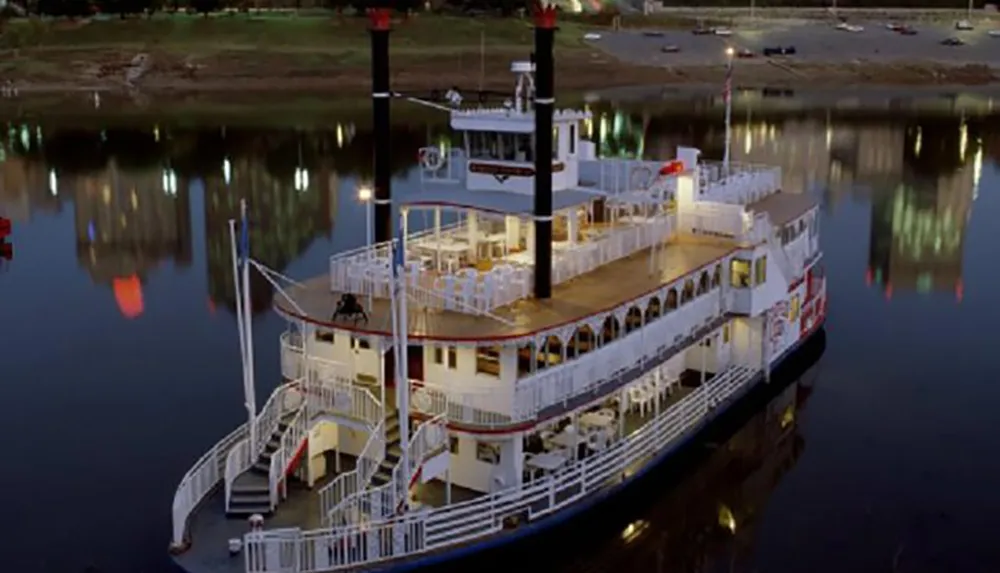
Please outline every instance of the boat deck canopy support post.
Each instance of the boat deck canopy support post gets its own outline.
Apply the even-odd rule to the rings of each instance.
[[[392,239],[391,205],[390,124],[390,79],[389,36],[391,28],[391,8],[377,6],[368,10],[370,22],[373,114],[374,138],[374,215],[375,243],[381,243]]]
[[[535,258],[534,281],[534,296],[542,300],[551,298],[552,278],[552,192],[554,81],[554,58],[553,49],[556,26],[556,10],[554,5],[539,2],[535,7],[535,52],[536,86],[534,105],[535,119],[535,146],[534,217],[535,238],[534,242]]]

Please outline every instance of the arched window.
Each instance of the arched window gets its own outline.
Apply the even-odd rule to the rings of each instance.
[[[700,275],[697,288],[697,294],[700,295],[708,292],[710,280],[707,271],[703,271]]]
[[[620,333],[620,325],[617,319],[612,315],[610,315],[605,319],[602,331],[602,345],[617,339]]]
[[[722,278],[722,264],[717,264],[713,272],[711,284],[712,288],[715,288],[720,286]]]
[[[659,298],[654,296],[650,300],[645,313],[645,322],[648,323],[654,320],[660,316],[661,312],[661,304]]]
[[[671,288],[668,292],[666,300],[666,308],[668,312],[677,308],[678,308],[678,294],[676,288]]]
[[[694,298],[695,286],[693,280],[687,279],[684,284],[681,297],[681,304],[685,304]]]
[[[596,338],[592,329],[587,325],[581,325],[574,333],[573,337],[567,344],[566,352],[567,358],[573,358],[586,353],[594,349],[596,345]]]
[[[643,322],[643,312],[637,307],[633,306],[628,311],[625,320],[625,332],[628,333],[642,327]]]

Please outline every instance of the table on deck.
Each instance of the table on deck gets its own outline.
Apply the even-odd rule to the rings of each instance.
[[[567,458],[563,455],[551,452],[546,452],[533,456],[527,460],[525,464],[532,468],[547,471],[554,471],[567,463]]]
[[[584,425],[602,428],[606,428],[612,426],[614,422],[614,416],[613,412],[601,410],[603,411],[592,412],[584,414],[579,417],[579,422]]]

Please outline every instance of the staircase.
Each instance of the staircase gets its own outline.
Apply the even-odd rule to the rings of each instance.
[[[226,514],[230,517],[247,517],[254,514],[260,514],[266,517],[272,513],[270,499],[269,476],[271,456],[280,446],[282,437],[296,413],[292,411],[283,416],[270,436],[262,453],[248,470],[238,476],[232,485],[229,503]]]
[[[393,410],[389,412],[384,419],[385,437],[385,456],[373,475],[369,484],[369,488],[375,488],[380,487],[392,481],[393,470],[400,461],[402,454],[400,429],[397,411]]]

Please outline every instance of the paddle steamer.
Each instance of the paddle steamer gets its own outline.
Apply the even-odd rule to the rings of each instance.
[[[188,571],[309,572],[417,565],[512,539],[572,515],[616,491],[659,462],[757,383],[767,383],[772,370],[823,325],[827,286],[822,272],[817,203],[807,195],[782,191],[780,168],[701,160],[699,149],[681,147],[674,159],[662,161],[600,159],[587,135],[592,117],[587,111],[554,109],[552,48],[556,12],[548,7],[537,12],[534,59],[513,64],[516,92],[500,108],[447,106],[456,145],[427,147],[420,152],[419,185],[408,193],[391,194],[389,168],[389,106],[388,11],[372,10],[373,96],[376,136],[372,240],[362,249],[333,255],[322,277],[290,282],[252,260],[234,232],[234,271],[242,272],[240,327],[248,421],[215,445],[183,478],[173,502],[173,546],[177,561]],[[280,287],[274,308],[289,324],[279,343],[283,380],[261,409],[255,406],[246,275],[255,266]]]

